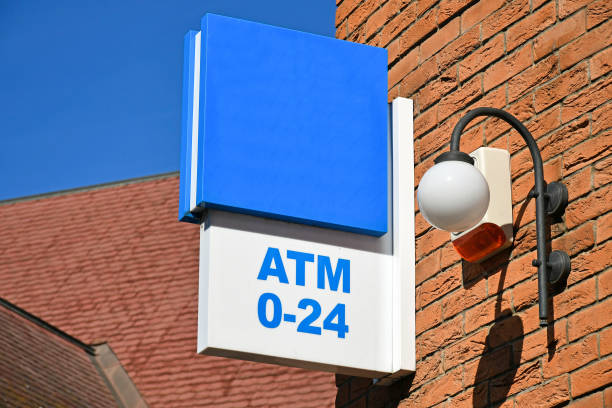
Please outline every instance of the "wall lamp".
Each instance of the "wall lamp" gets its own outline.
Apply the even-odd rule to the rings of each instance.
[[[434,160],[435,165],[425,173],[419,185],[417,196],[420,210],[424,218],[434,227],[451,232],[453,236],[477,228],[479,232],[472,235],[471,247],[478,252],[478,248],[494,248],[497,252],[504,248],[500,237],[498,244],[491,246],[490,240],[496,240],[502,233],[495,234],[495,224],[481,222],[490,211],[494,199],[490,194],[500,179],[487,180],[481,171],[474,166],[475,161],[473,157],[459,150],[461,134],[469,122],[480,116],[492,116],[502,119],[517,130],[527,145],[533,161],[535,185],[527,197],[536,199],[536,223],[537,257],[531,264],[538,269],[539,310],[540,326],[548,326],[548,293],[549,285],[556,285],[566,279],[571,269],[570,259],[567,253],[557,250],[548,253],[546,238],[547,215],[556,220],[563,215],[568,201],[568,194],[566,186],[558,182],[546,183],[543,176],[543,169],[540,151],[532,135],[520,121],[506,111],[487,107],[482,107],[470,111],[458,121],[452,133],[450,144],[450,151],[443,153]],[[510,226],[511,224],[511,199],[508,193],[505,204],[510,210]],[[506,162],[508,186],[510,181],[509,164]],[[471,260],[459,251],[465,259]],[[493,226],[487,230],[483,226]],[[511,231],[509,245],[512,240]],[[503,151],[509,157],[508,153]]]

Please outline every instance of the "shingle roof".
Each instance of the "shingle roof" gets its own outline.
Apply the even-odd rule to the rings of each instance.
[[[272,406],[313,407],[332,406],[337,392],[332,374],[196,355],[197,288],[199,247],[198,226],[177,222],[178,177],[169,177],[0,205],[0,295],[87,343],[108,342],[146,400],[153,407],[193,407],[197,406],[238,407]]]
[[[102,408],[119,406],[95,360],[93,348],[73,342],[5,307],[4,301],[0,303],[0,406],[10,408],[60,406]]]

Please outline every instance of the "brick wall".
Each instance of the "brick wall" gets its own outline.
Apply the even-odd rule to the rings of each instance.
[[[611,128],[612,8],[611,0],[497,0],[475,1],[447,0],[337,0],[337,37],[387,48],[389,56],[389,101],[400,95],[415,100],[415,175],[417,184],[436,156],[447,149],[451,130],[466,110],[481,106],[504,108],[519,118],[535,136],[542,152],[546,181],[562,181],[568,186],[570,203],[562,222],[551,226],[552,248],[569,252],[573,266],[566,290],[550,300],[554,322],[549,328],[539,328],[536,269],[530,265],[535,256],[535,202],[524,199],[533,184],[532,161],[521,136],[497,119],[475,120],[462,136],[462,150],[469,152],[480,146],[503,147],[511,152],[515,247],[480,265],[462,262],[449,243],[449,234],[431,228],[416,212],[416,334],[417,374],[388,387],[373,386],[372,380],[337,376],[337,406],[359,407],[394,406],[477,407],[491,405],[509,407],[569,405],[575,407],[612,407],[612,212],[612,132]]]

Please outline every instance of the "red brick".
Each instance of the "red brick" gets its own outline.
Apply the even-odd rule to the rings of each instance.
[[[544,359],[543,372],[545,378],[551,378],[574,370],[587,364],[597,358],[598,353],[597,346],[597,335],[593,334],[576,342],[571,344],[564,348],[556,351],[551,359]]]
[[[548,58],[541,61],[508,81],[508,96],[510,102],[531,91],[541,84],[551,79],[559,73],[557,56],[553,55]]]
[[[348,34],[347,41],[355,42],[360,43],[365,43],[366,38],[365,37],[365,27],[361,26],[356,29]]]
[[[450,240],[450,235],[448,232],[436,229],[433,229],[428,232],[422,236],[417,239],[416,244],[416,251],[417,259],[419,259],[424,255],[434,250],[439,247],[445,243]]]
[[[433,161],[434,157],[430,156],[416,165],[415,168],[414,173],[415,185],[417,186],[425,172],[434,165]],[[420,253],[420,255],[417,251],[417,259],[429,251],[423,250],[427,252]]]
[[[609,45],[609,39],[612,38],[612,20],[604,24],[595,28],[561,49],[559,53],[560,63],[562,70],[603,49]]]
[[[499,374],[511,368],[512,353],[510,345],[505,347],[486,353],[480,358],[465,364],[464,367],[464,385],[469,386],[473,385]]]
[[[465,56],[472,52],[480,43],[479,37],[481,36],[477,26],[475,28],[465,33],[458,38],[447,45],[439,52],[436,55],[436,61],[438,65],[438,69],[441,71],[448,68],[459,61]],[[454,70],[456,75],[456,70],[454,66],[452,69]]]
[[[489,142],[488,141],[485,145],[488,147],[503,149],[508,150],[508,135],[504,135],[504,136],[498,138],[493,141]]]
[[[592,57],[590,61],[590,66],[591,80],[595,80],[601,76],[606,74],[612,70],[612,48],[608,48]]]
[[[533,102],[533,98],[529,95],[520,99],[509,107],[505,109],[520,121],[525,121],[534,115],[535,113]],[[508,123],[498,118],[491,118],[486,121],[485,132],[486,140],[490,141],[495,139],[506,132],[512,130],[512,134],[517,133]]]
[[[472,1],[469,0],[441,0],[439,4],[438,10],[437,21],[438,25],[442,24],[457,13],[461,9],[466,6]]]
[[[601,243],[612,237],[612,212],[605,215],[597,220],[597,243]]]
[[[553,302],[553,306],[555,310],[555,317],[563,317],[579,309],[592,303],[596,300],[595,296],[596,292],[594,279],[588,279],[568,288],[561,293],[555,296]]]
[[[501,9],[497,11],[485,19],[482,24],[482,38],[486,39],[498,33],[511,24],[525,16],[529,13],[529,1],[525,0],[512,0]]]
[[[531,333],[539,329],[540,329],[539,308],[537,304],[519,313],[519,315],[523,324],[523,330],[526,335]]]
[[[610,376],[612,372],[612,357],[596,362],[571,374],[572,392],[572,396],[576,397],[606,385],[610,383]]]
[[[417,52],[418,51],[414,50],[409,53],[403,57],[394,65],[390,68],[388,75],[388,87],[391,88],[396,84],[405,76],[410,72],[416,68],[418,63],[418,57]]]
[[[535,249],[536,245],[536,233],[535,224],[529,224],[529,225],[522,227],[517,231],[515,233],[513,253],[514,256],[517,256],[526,252]]]
[[[488,284],[488,295],[490,296],[499,294],[501,285],[501,290],[514,285],[533,276],[537,273],[537,269],[531,265],[532,260],[536,258],[535,252],[524,255],[520,258],[515,258],[507,265],[503,278],[502,276],[502,272],[490,273],[487,278]]]
[[[569,202],[570,202],[589,193],[592,187],[592,169],[588,167],[571,175],[564,180],[564,184],[565,184],[568,190],[568,198]]]
[[[438,120],[440,121],[448,117],[462,108],[475,99],[482,95],[481,77],[475,77],[451,94],[443,98],[438,104]]]
[[[610,313],[612,306],[612,298],[610,296],[604,300],[569,317],[568,324],[568,332],[570,341],[572,341],[595,331],[612,323],[612,313]]]
[[[435,152],[450,142],[450,135],[452,131],[448,121],[437,128],[423,136],[418,142],[415,147],[415,156],[421,160]]]
[[[431,11],[421,17],[403,33],[399,36],[400,46],[400,54],[408,50],[414,46],[414,44],[425,38],[426,35],[435,30],[436,26],[436,16],[435,12]]]
[[[440,251],[436,251],[422,259],[416,264],[415,269],[415,282],[416,286],[420,285],[423,281],[437,274],[440,270]]]
[[[487,334],[486,330],[482,330],[470,336],[465,338],[444,350],[444,369],[448,370],[466,361],[483,354],[486,346],[486,340]]]
[[[609,241],[604,244],[596,247],[588,253],[583,253],[572,259],[572,269],[568,279],[568,283],[572,284],[588,277],[612,265],[612,257],[609,256],[612,250],[612,241]]]
[[[400,0],[390,0],[384,3],[382,7],[377,10],[367,19],[366,24],[365,37],[368,38],[381,29],[385,24],[389,20],[399,11],[400,7]]]
[[[612,327],[608,327],[600,332],[599,336],[600,338],[600,354],[602,357],[612,353]]]
[[[442,322],[442,311],[441,302],[437,302],[429,305],[425,308],[416,312],[415,319],[415,333],[418,335],[423,332],[438,324]]]
[[[512,201],[513,205],[527,200],[527,195],[534,185],[534,176],[531,172],[523,175],[512,183]],[[547,183],[561,180],[562,159],[559,157],[546,162],[543,166],[544,174],[544,178]],[[532,217],[527,216],[517,225],[521,226],[533,219]],[[515,225],[517,220],[515,218]]]
[[[433,128],[438,125],[437,118],[437,111],[436,107],[432,107],[424,112],[421,112],[420,115],[415,118],[414,123],[414,137],[417,138]],[[417,154],[420,160],[421,156],[417,150]],[[418,146],[415,146],[415,150],[416,150]]]
[[[506,92],[504,87],[499,87],[495,89],[490,91],[489,91],[481,98],[475,101],[466,107],[466,110],[470,110],[478,107],[485,106],[492,107],[500,109],[506,105]],[[470,122],[470,125],[466,128],[468,129],[473,126],[475,126],[482,122],[487,118],[484,117],[480,117]],[[455,123],[462,117],[458,115],[453,119]]]
[[[347,23],[348,22],[344,21],[336,28],[335,38],[344,40],[348,37]]]
[[[585,223],[577,228],[558,237],[553,240],[552,245],[553,250],[557,249],[562,250],[571,255],[574,255],[590,247],[594,244],[594,235],[592,223]]]
[[[504,36],[502,32],[500,34],[492,38],[472,53],[466,56],[459,64],[459,77],[461,81],[464,81],[475,73],[501,57],[504,53]]]
[[[608,156],[608,157],[595,163],[593,167],[594,169],[593,185],[596,189],[605,185],[612,182],[612,157]]]
[[[441,268],[445,268],[456,263],[461,260],[459,255],[454,248],[452,244],[449,243],[441,249]]]
[[[416,1],[417,11],[417,16],[421,16],[422,15],[438,2],[438,0],[421,0],[417,2]]]
[[[337,7],[336,12],[336,28],[348,16],[350,12],[354,10],[361,1],[362,0],[343,0],[341,4]]]
[[[503,0],[490,0],[486,1],[479,1],[464,12],[461,17],[462,19],[462,31],[466,31],[492,13],[499,9],[504,5],[505,1]]]
[[[522,341],[520,338],[524,335],[524,331],[522,318],[517,315],[513,315],[496,322],[490,329],[488,337],[488,346],[492,348],[496,348],[513,342],[513,340]],[[519,346],[515,343],[513,353],[516,353]],[[513,356],[513,361],[518,359]]]
[[[608,103],[593,111],[592,116],[592,135],[596,135],[600,132],[609,128],[612,127],[612,103]]]
[[[445,295],[460,286],[460,268],[454,267],[440,273],[433,278],[424,282],[421,286],[421,294],[422,302],[421,306],[424,306]]]
[[[372,380],[368,378],[354,377],[350,381],[350,389],[349,387],[350,395],[349,393],[351,399],[355,399],[364,394],[366,390],[372,386]],[[363,408],[366,408],[364,403]],[[357,405],[360,407],[362,405]]]
[[[566,211],[566,224],[570,229],[590,219],[593,219],[604,213],[609,209],[608,204],[612,199],[612,186],[608,186],[591,193],[590,195],[583,199],[570,203]]]
[[[596,393],[580,399],[574,401],[567,407],[574,408],[599,408],[603,407],[603,399],[601,393]]]
[[[430,224],[422,217],[421,213],[417,213],[415,216],[415,232],[417,236],[420,235],[426,231],[430,228],[431,228]]]
[[[612,294],[612,269],[602,273],[598,277],[598,299],[602,300]]]
[[[371,0],[360,3],[358,7],[352,11],[348,18],[348,32],[351,33],[355,31],[357,27],[364,23],[367,17],[378,9],[379,5],[379,1],[373,1]],[[365,30],[363,26],[364,32],[365,35]]]
[[[587,4],[593,0],[559,0],[559,17],[564,18],[579,9],[583,7]]]
[[[552,0],[532,0],[531,3],[531,10],[535,10],[537,9],[545,3],[546,3]]]
[[[543,160],[545,161],[559,154],[563,154],[564,168],[570,173],[582,167],[572,168],[568,167],[568,158],[566,153],[575,145],[585,140],[589,137],[590,129],[590,124],[587,114],[553,132],[550,136],[539,139],[538,142]],[[588,140],[586,143],[590,143]]]
[[[562,120],[564,123],[606,102],[609,98],[610,92],[612,92],[610,88],[612,82],[612,78],[606,78],[577,93],[569,97],[564,101],[562,111]]]
[[[416,20],[416,4],[413,3],[403,10],[391,20],[383,26],[381,33],[380,45],[384,47],[391,41],[397,37],[402,31]]]
[[[568,376],[564,375],[553,380],[539,387],[518,395],[515,400],[518,407],[553,407],[569,400],[569,391]]]
[[[441,377],[425,385],[420,391],[417,397],[417,406],[432,406],[457,393],[462,389],[462,378],[461,369],[459,366],[458,368],[446,373]]]
[[[538,60],[543,57],[571,41],[581,35],[586,31],[585,22],[585,12],[581,11],[565,20],[558,23],[536,38],[534,42],[534,53],[536,60]]]
[[[605,0],[599,0],[589,4],[587,8],[587,26],[589,29],[600,23],[609,19],[612,17],[612,6],[609,1]]]
[[[463,337],[461,320],[462,322],[462,317],[458,315],[458,317],[423,333],[416,340],[416,358],[419,359],[432,353],[439,350],[441,344],[450,344]]]
[[[512,371],[505,375],[503,375],[490,381],[490,396],[491,402],[495,402],[500,401],[523,390],[533,386],[541,382],[540,365],[539,359],[538,360],[519,366],[516,372]]]
[[[452,90],[457,87],[457,78],[456,71],[452,69],[443,73],[436,79],[428,84],[419,92],[417,97],[420,109],[425,109],[430,106]]]
[[[404,77],[400,83],[400,92],[402,96],[407,97],[411,96],[415,91],[423,86],[430,80],[438,75],[438,71],[436,63],[432,58],[421,65],[415,70],[411,72],[405,77]]]
[[[535,102],[536,110],[539,112],[568,95],[578,90],[588,84],[587,64],[585,63],[568,72],[565,73],[556,79],[538,89],[535,93]]]
[[[567,344],[567,329],[566,331],[567,321],[564,319],[556,319],[553,331],[548,327],[540,329],[531,334],[527,335],[521,340],[517,342],[521,345],[515,347],[514,354],[515,352],[514,360],[515,364],[520,364],[545,354],[551,354],[561,347]]]
[[[416,370],[412,385],[416,388],[423,383],[433,379],[437,377],[443,373],[441,355],[441,353],[436,353],[432,355],[417,363]]]
[[[611,387],[604,390],[604,403],[606,407],[612,407],[612,387]]]
[[[541,113],[532,120],[525,124],[525,125],[532,135],[536,140],[558,128],[561,124],[560,107],[556,106],[546,111]],[[525,147],[526,145],[524,140],[519,134],[512,132],[510,139],[510,152],[513,153]]]
[[[454,408],[483,408],[487,406],[488,400],[488,382],[482,382],[478,386],[469,388],[465,391],[453,397],[451,401],[451,406]],[[513,405],[510,406],[513,408]]]
[[[390,103],[399,96],[399,84],[388,91],[388,98],[387,102]]]
[[[460,32],[460,23],[459,18],[456,18],[449,23],[441,28],[433,34],[427,37],[420,47],[420,60],[423,61],[427,59],[443,48],[443,46],[447,44],[458,36]]]
[[[483,146],[484,137],[482,125],[477,127],[463,133],[461,141],[462,148],[469,152],[473,151]]]
[[[541,8],[529,16],[521,20],[508,29],[506,37],[507,43],[507,51],[510,51],[546,29],[555,22],[556,12],[554,2],[551,2]]]
[[[487,69],[484,74],[484,89],[487,91],[514,76],[532,64],[532,54],[531,45],[528,44],[517,50],[500,61],[496,63]]]
[[[612,151],[612,131],[608,131],[595,138],[590,139],[571,149],[564,154],[564,166],[567,171],[575,171],[585,166],[590,164],[598,159],[607,155]]]
[[[386,46],[388,57],[388,64],[389,66],[393,64],[400,56],[401,52],[399,39],[396,39]]]
[[[445,297],[442,301],[443,309],[443,316],[445,320],[480,302],[486,298],[486,280],[481,280],[475,284],[465,288],[462,288]]]
[[[537,302],[538,298],[538,282],[535,278],[528,281],[518,284],[513,290],[513,304],[516,311],[519,311],[523,309],[531,306]]]
[[[501,317],[510,313],[510,294],[504,293],[500,305],[498,299],[492,299],[467,310],[465,313],[465,332],[469,333],[483,326],[488,324]]]

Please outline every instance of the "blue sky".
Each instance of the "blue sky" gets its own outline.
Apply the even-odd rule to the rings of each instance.
[[[175,171],[179,165],[183,37],[187,30],[199,28],[200,16],[209,12],[330,36],[334,35],[335,0],[186,0],[172,1],[150,0],[88,0],[20,1],[0,0],[0,145],[0,200],[7,199]]]

